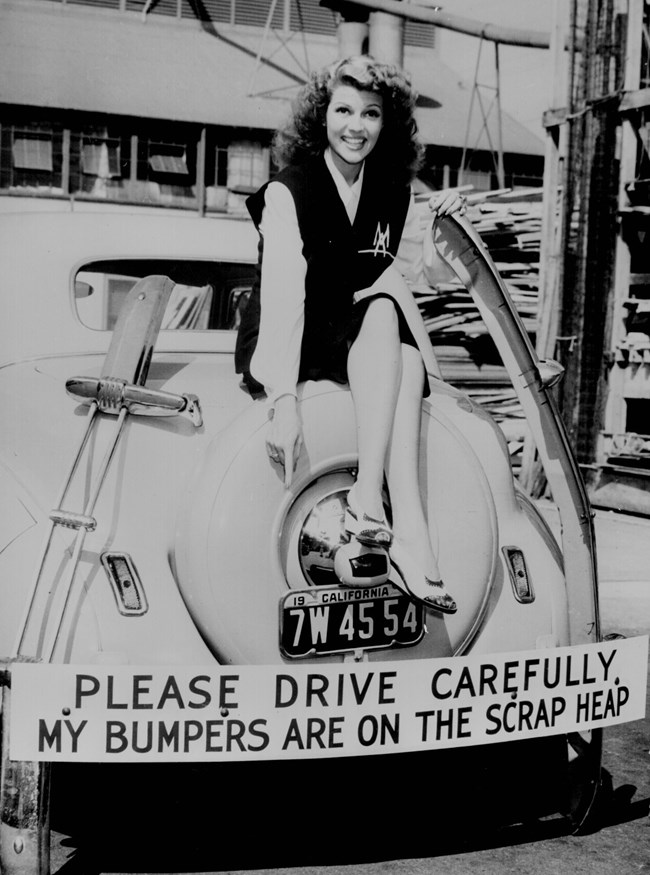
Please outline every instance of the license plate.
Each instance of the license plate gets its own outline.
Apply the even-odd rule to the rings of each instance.
[[[314,587],[310,589],[290,592],[282,598],[280,606],[280,648],[283,655],[289,658],[299,658],[361,650],[390,648],[396,646],[409,646],[419,643],[424,633],[423,608],[410,600],[390,583],[376,586],[362,587]]]

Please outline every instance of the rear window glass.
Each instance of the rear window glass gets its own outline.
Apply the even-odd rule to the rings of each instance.
[[[170,259],[120,259],[97,261],[85,265],[75,276],[75,299],[78,317],[85,326],[98,330],[112,330],[127,293],[139,279],[151,275],[168,276],[175,284],[162,324],[162,329],[193,330],[233,330],[238,327],[242,310],[248,300],[255,276],[256,265],[244,263]]]

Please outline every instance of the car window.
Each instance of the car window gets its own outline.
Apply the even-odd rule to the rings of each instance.
[[[151,275],[167,275],[175,284],[162,323],[162,329],[193,330],[233,330],[238,327],[242,312],[252,289],[256,268],[254,264],[235,262],[169,259],[117,259],[91,262],[83,266],[76,274],[74,284],[77,313],[84,326],[99,330],[112,330],[126,295],[138,279]]]

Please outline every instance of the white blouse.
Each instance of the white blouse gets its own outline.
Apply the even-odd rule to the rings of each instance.
[[[250,370],[253,377],[263,384],[271,406],[281,396],[287,394],[296,395],[304,321],[305,283],[307,264],[302,252],[303,243],[300,233],[295,205],[289,189],[281,182],[270,182],[265,193],[265,204],[260,224],[264,245],[261,273],[261,309],[258,341],[250,363]],[[424,232],[412,192],[401,239],[393,265],[411,285],[426,282],[429,269],[425,270],[422,245]],[[325,153],[325,161],[334,181],[352,223],[359,203],[363,178],[363,167],[357,181],[351,187],[335,165],[328,149]]]

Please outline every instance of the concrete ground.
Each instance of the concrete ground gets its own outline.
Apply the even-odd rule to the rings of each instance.
[[[596,539],[602,629],[603,633],[622,632],[629,635],[650,633],[650,518],[630,515],[608,510],[595,509],[594,523]],[[557,514],[550,502],[539,502],[538,506],[556,534],[559,528]]]
[[[595,520],[597,553],[599,566],[600,598],[603,626],[610,625],[627,629],[629,634],[650,632],[650,519],[597,510]]]

